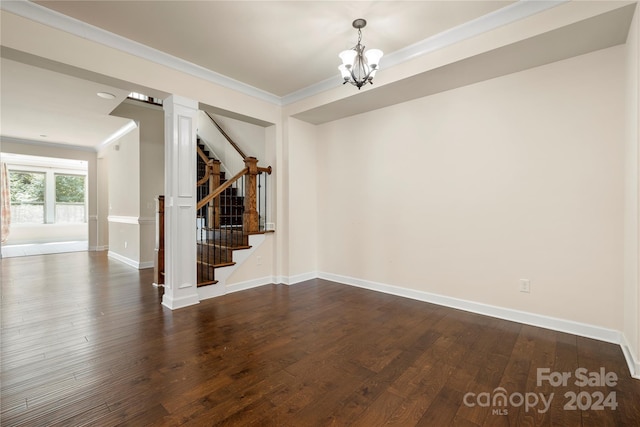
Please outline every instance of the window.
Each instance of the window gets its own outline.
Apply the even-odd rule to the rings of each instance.
[[[45,182],[46,174],[41,172],[21,171],[9,171],[11,209],[12,223],[45,223],[45,202],[46,184]]]
[[[79,175],[55,174],[55,223],[81,223],[86,222],[85,199],[85,176]]]
[[[87,169],[86,162],[72,160],[16,155],[4,155],[10,160],[7,161],[9,176],[12,224],[75,224],[87,222]]]

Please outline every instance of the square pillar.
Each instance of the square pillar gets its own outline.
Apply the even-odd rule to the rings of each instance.
[[[196,143],[198,103],[193,100],[173,95],[164,100],[165,122],[165,261],[165,280],[162,304],[171,309],[175,309],[199,303],[197,290],[196,259],[196,206],[197,202],[196,189]]]

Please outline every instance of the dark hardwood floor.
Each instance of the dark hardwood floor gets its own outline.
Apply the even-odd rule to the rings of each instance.
[[[160,305],[162,291],[151,286],[152,270],[138,271],[98,253],[87,252],[7,259],[2,260],[1,426],[113,426],[213,425],[264,426],[386,425],[409,426],[640,426],[640,381],[631,379],[619,346],[487,317],[315,279],[295,286],[271,285],[232,294],[173,312]],[[594,382],[601,368],[609,375],[609,385],[576,385],[576,371],[584,367]],[[537,384],[538,368],[547,368],[552,379],[555,373],[570,372],[567,385]],[[576,410],[571,410],[571,392],[577,397]],[[500,391],[508,401],[502,406]]]

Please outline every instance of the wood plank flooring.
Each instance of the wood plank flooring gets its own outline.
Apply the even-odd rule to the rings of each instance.
[[[138,271],[96,252],[2,259],[1,330],[1,426],[174,426],[380,426],[640,426],[640,381],[631,379],[619,346],[315,279],[295,286],[269,285],[213,299],[173,312],[160,305],[162,290],[152,287],[152,270]],[[618,376],[615,386],[575,386],[577,368],[597,373],[601,368]],[[573,374],[566,385],[537,384],[538,367]],[[590,410],[600,394],[616,396],[617,409]],[[541,402],[526,408],[522,399],[534,399],[551,401],[547,411]],[[573,392],[584,410],[564,408],[570,401]],[[497,398],[501,386],[508,401],[503,406]]]

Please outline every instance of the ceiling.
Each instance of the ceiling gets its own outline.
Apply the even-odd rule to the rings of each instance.
[[[363,44],[370,48],[380,48],[386,53],[381,62],[381,69],[394,66],[399,53],[460,28],[484,21],[511,6],[513,1],[194,1],[58,1],[14,2],[4,0],[0,7],[11,12],[25,6],[52,21],[73,25],[80,24],[83,30],[99,28],[113,40],[121,36],[136,43],[125,41],[126,46],[137,46],[218,75],[264,93],[272,99],[283,100],[326,81],[340,81],[337,52],[353,47],[357,40],[357,31],[350,25],[355,18],[364,18],[369,22],[363,30]],[[126,125],[127,120],[108,115],[133,89],[154,96],[163,96],[129,84],[38,58],[3,47],[1,67],[1,135],[31,141],[43,141],[97,148]],[[370,109],[531,67],[624,42],[632,10],[578,27],[551,37],[547,35],[464,61],[381,86],[298,114],[299,118],[315,124],[339,117],[362,112],[363,105]],[[100,90],[116,94],[115,100],[106,100],[95,96]]]
[[[508,5],[512,1],[123,1],[48,1],[35,2],[53,10],[221,74],[280,97],[305,88],[318,82],[339,75],[337,68],[340,63],[338,53],[355,45],[357,41],[357,32],[352,26],[352,20],[365,17],[367,25],[363,30],[363,44],[370,48],[378,48],[390,53]],[[380,65],[384,69],[384,58]]]
[[[108,114],[128,96],[128,91],[36,67],[1,57],[1,123],[2,135],[23,140],[48,142],[73,145],[83,147],[96,147],[129,123],[129,120]],[[107,92],[115,95],[115,99],[105,99],[97,96],[97,92]]]

